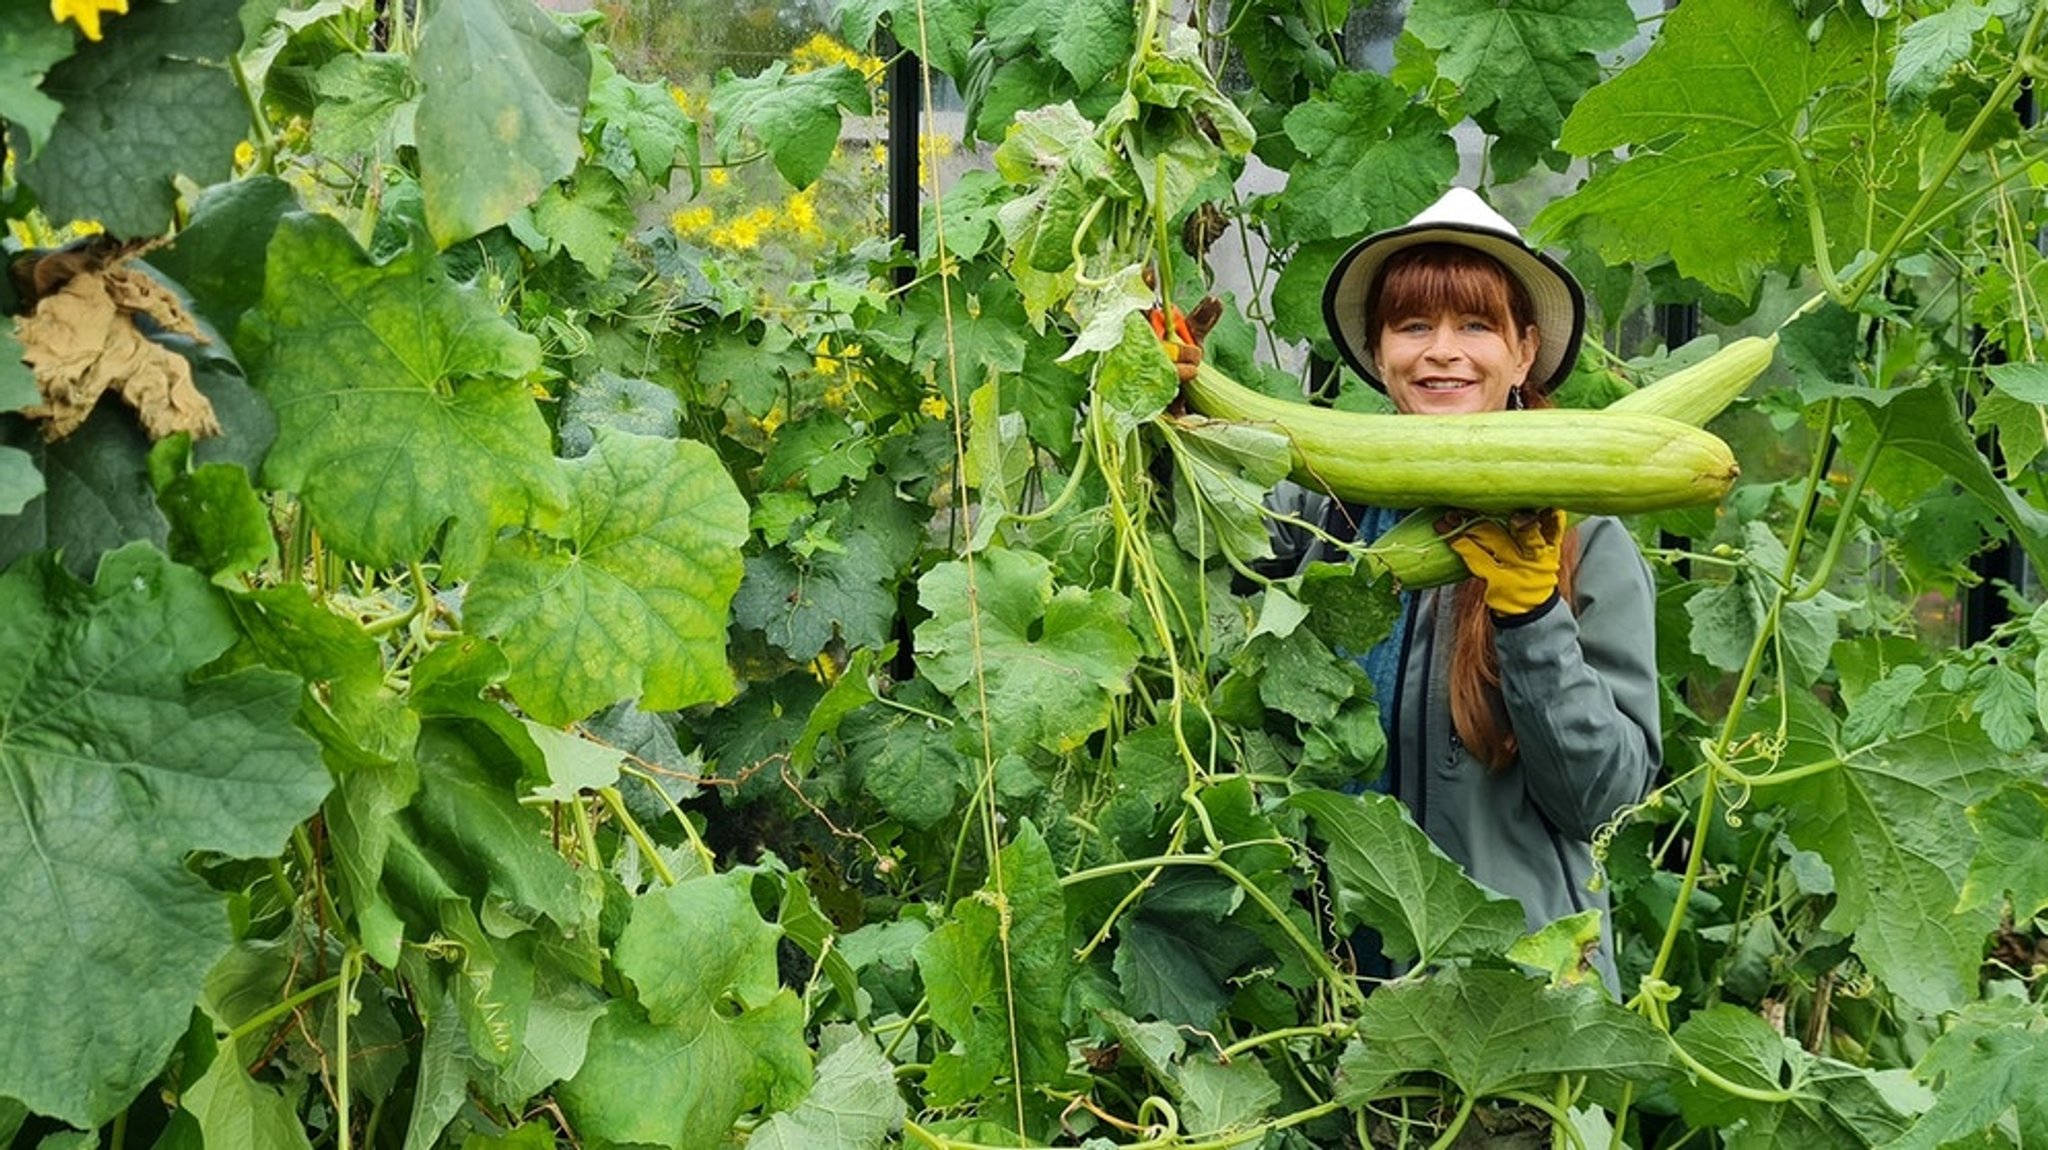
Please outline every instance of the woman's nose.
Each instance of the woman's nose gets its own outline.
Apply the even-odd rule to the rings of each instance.
[[[1455,327],[1450,324],[1438,324],[1432,330],[1427,352],[1433,358],[1454,358],[1460,350]]]

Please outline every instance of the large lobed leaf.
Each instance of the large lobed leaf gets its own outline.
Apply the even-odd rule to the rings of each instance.
[[[1403,27],[1437,53],[1437,73],[1457,89],[1469,114],[1499,140],[1490,159],[1497,180],[1513,180],[1553,145],[1568,113],[1600,76],[1600,64],[1594,53],[1620,47],[1636,34],[1635,18],[1626,0],[1417,0]]]
[[[821,177],[840,138],[842,107],[863,116],[871,107],[865,78],[842,64],[810,72],[790,74],[786,62],[779,60],[755,77],[740,79],[722,76],[709,102],[716,126],[715,141],[721,159],[732,159],[742,154],[744,137],[749,134],[768,151],[778,172],[791,184],[802,189]]]
[[[811,1080],[810,1053],[803,1040],[803,1009],[792,991],[777,985],[776,947],[782,931],[761,919],[753,904],[748,872],[695,878],[638,899],[615,948],[616,967],[634,986],[638,1001],[615,1000],[593,1030],[582,1070],[561,1090],[561,1101],[576,1128],[592,1145],[643,1144],[682,1150],[722,1146],[735,1119],[755,1107],[791,1105]]]
[[[231,943],[225,901],[183,866],[192,850],[256,858],[279,851],[291,827],[313,814],[331,784],[311,741],[293,727],[299,680],[260,668],[194,681],[190,674],[228,648],[236,633],[224,605],[202,576],[137,543],[105,557],[93,586],[81,585],[48,556],[22,561],[0,580],[0,737],[0,772],[8,798],[0,808],[0,918],[8,924],[8,958],[0,969],[0,1093],[83,1128],[108,1120],[155,1076],[184,1030],[203,975]]]
[[[413,63],[423,94],[414,121],[427,223],[442,248],[502,224],[576,166],[582,155],[580,128],[590,83],[590,54],[578,35],[562,28],[548,11],[528,0],[439,0],[429,11]]]
[[[1811,40],[1791,4],[1745,0],[1691,0],[1668,13],[1656,42],[1639,62],[1586,94],[1563,124],[1559,146],[1582,157],[1620,148],[1629,159],[1597,172],[1575,194],[1550,204],[1532,223],[1538,234],[1568,230],[1612,263],[1671,260],[1683,274],[1730,295],[1747,296],[1764,270],[1805,251],[1805,214],[1779,190],[1779,173],[1801,163],[1802,134],[1814,129],[1812,104],[1822,92],[1868,73],[1872,31],[1845,10],[1816,25],[1819,35]]]
[[[506,683],[517,702],[542,722],[561,724],[582,718],[623,699],[637,697],[644,710],[667,710],[725,699],[735,688],[725,657],[726,611],[743,574],[739,551],[747,536],[747,504],[711,449],[699,443],[600,430],[592,453],[560,464],[571,488],[570,512],[562,539],[527,532],[502,539],[470,589],[465,605],[471,624],[504,644],[511,664]]]
[[[1139,649],[1127,623],[1128,603],[1113,590],[1055,589],[1050,561],[1035,553],[998,549],[984,552],[972,562],[954,561],[938,565],[919,581],[919,599],[932,616],[915,629],[916,647],[924,673],[971,715],[985,715],[998,748],[1033,743],[1058,752],[1072,749],[1109,722],[1112,699],[1127,692]]]
[[[2040,756],[2001,755],[1966,718],[1903,733],[1849,755],[1840,767],[1785,785],[1791,837],[1801,846],[1822,853],[1837,878],[1837,902],[1825,925],[1853,933],[1856,953],[1904,1001],[1929,1012],[1956,1008],[1977,996],[1978,969],[1988,934],[1997,923],[1996,905],[1960,906],[1978,844],[1967,811],[2012,780],[2041,772]],[[1823,751],[1809,748],[1810,758],[1821,758]]]
[[[1418,1070],[1436,1073],[1467,1097],[1496,1097],[1509,1090],[1551,1094],[1561,1076],[1587,1076],[1597,1097],[1611,1097],[1621,1083],[1660,1075],[1669,1062],[1665,1037],[1640,1017],[1616,1004],[1595,982],[1556,989],[1512,971],[1456,968],[1420,981],[1386,985],[1370,996],[1357,1021],[1360,1040],[1341,1058],[1338,1099],[1354,1106],[1366,1102],[1400,1072]]]
[[[1427,106],[1415,103],[1389,80],[1369,72],[1346,72],[1333,79],[1325,96],[1305,101],[1288,112],[1285,121],[1286,136],[1308,157],[1292,167],[1287,188],[1274,206],[1274,223],[1282,241],[1295,243],[1356,236],[1370,230],[1398,225],[1435,199],[1456,176],[1459,158],[1441,117]]]
[[[51,69],[40,90],[64,106],[45,143],[20,164],[19,177],[36,193],[44,210],[55,219],[92,219],[119,236],[154,236],[169,229],[177,196],[173,180],[182,176],[203,187],[230,176],[234,150],[248,129],[248,113],[226,62],[241,48],[240,0],[139,0],[106,40],[86,45]],[[39,118],[47,109],[31,105],[27,111]]]
[[[539,366],[539,343],[507,323],[478,293],[449,284],[434,254],[416,243],[382,266],[369,259],[337,220],[296,215],[280,223],[270,249],[263,306],[244,320],[252,342],[252,379],[277,411],[280,432],[264,471],[271,485],[300,494],[317,530],[342,555],[381,566],[418,561],[446,528],[441,553],[446,574],[458,577],[477,566],[500,527],[553,520],[567,500],[566,479],[554,463],[547,427],[519,377]]]
[[[1324,846],[1337,896],[1337,929],[1343,933],[1362,923],[1380,932],[1388,958],[1427,965],[1455,956],[1499,954],[1523,935],[1525,916],[1519,902],[1480,887],[1420,832],[1399,800],[1377,792],[1354,796],[1322,791],[1306,791],[1289,797],[1287,804],[1309,815]]]

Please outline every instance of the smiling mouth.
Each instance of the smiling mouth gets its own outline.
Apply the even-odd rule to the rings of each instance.
[[[1473,385],[1474,381],[1450,379],[1427,379],[1417,381],[1416,386],[1425,391],[1444,391],[1455,390]]]

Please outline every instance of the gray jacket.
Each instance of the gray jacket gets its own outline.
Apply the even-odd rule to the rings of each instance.
[[[1655,659],[1653,580],[1637,546],[1617,519],[1594,516],[1576,521],[1580,550],[1571,605],[1559,602],[1497,627],[1503,702],[1520,750],[1508,768],[1491,771],[1464,748],[1452,730],[1448,690],[1454,586],[1407,594],[1405,638],[1393,699],[1379,702],[1391,715],[1386,788],[1404,801],[1425,833],[1482,885],[1521,901],[1530,930],[1591,907],[1602,912],[1602,945],[1594,961],[1609,989],[1619,993],[1606,891],[1589,886],[1595,871],[1590,840],[1617,812],[1645,797],[1661,766],[1660,694]]]

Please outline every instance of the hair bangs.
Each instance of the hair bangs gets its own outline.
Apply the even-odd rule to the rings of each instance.
[[[1482,252],[1460,244],[1426,242],[1390,255],[1366,298],[1367,330],[1374,338],[1387,320],[1448,313],[1483,316],[1518,335],[1534,324],[1534,308],[1526,290],[1497,260]]]

